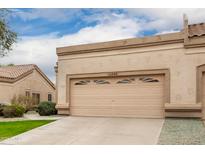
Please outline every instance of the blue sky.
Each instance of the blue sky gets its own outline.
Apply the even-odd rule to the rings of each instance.
[[[10,63],[19,64],[33,63],[38,65],[52,81],[55,81],[55,75],[53,67],[54,67],[57,60],[56,51],[56,47],[98,42],[137,37],[141,37],[160,34],[176,32],[181,30],[183,26],[183,13],[187,14],[189,18],[189,23],[205,22],[205,9],[11,9],[12,14],[9,17],[9,24],[11,29],[17,32],[19,37],[18,42],[13,47],[13,51],[7,56],[1,59],[1,63],[4,64]]]
[[[104,14],[112,16],[113,14],[120,15],[127,14],[128,16],[127,10],[123,9],[32,9],[26,8],[28,9],[12,9],[12,15],[10,18],[10,25],[12,29],[16,31],[19,35],[20,36],[32,36],[45,35],[49,33],[57,33],[59,37],[68,34],[72,34],[77,32],[81,29],[85,27],[91,27],[97,25],[100,21],[100,19],[96,18],[95,20],[95,16],[99,16],[102,14]],[[150,29],[152,30],[145,30],[140,32],[142,36],[152,35],[158,32],[154,29]],[[149,20],[149,18],[144,15],[135,15],[137,16],[132,18],[150,21]],[[86,20],[88,18],[91,20]],[[49,13],[51,14],[49,17]],[[56,17],[52,17],[55,16],[56,14]],[[45,13],[45,15],[42,14]]]
[[[12,14],[16,14],[18,15],[11,16],[10,20],[11,28],[15,30],[21,36],[32,36],[45,35],[49,33],[57,32],[59,36],[62,36],[66,34],[70,34],[75,33],[80,29],[84,27],[91,26],[95,24],[95,22],[88,23],[80,17],[87,14],[91,11],[88,10],[66,9],[58,11],[60,9],[49,9],[37,9],[41,11],[38,12],[53,12],[51,11],[56,12],[56,15],[56,16],[60,16],[59,18],[52,17],[54,16],[55,12],[52,16],[42,15],[40,14],[36,15],[34,15],[38,13],[34,11],[36,9],[14,9]],[[62,15],[63,13],[63,20],[61,20],[61,13]]]
[[[49,33],[56,33],[61,36],[68,34],[72,34],[77,32],[81,29],[85,27],[90,27],[95,26],[104,20],[105,22],[110,20],[114,18],[119,20],[123,15],[137,22],[143,22],[148,23],[153,21],[154,19],[148,15],[144,9],[32,9],[26,8],[28,9],[12,9],[12,14],[10,18],[10,22],[11,28],[18,32],[19,36],[32,36],[45,35]],[[147,36],[155,34],[161,31],[157,27],[153,27],[150,29],[143,29],[139,31],[138,35],[143,36]],[[169,30],[180,30],[181,26],[180,28],[179,24]],[[163,13],[163,10],[160,12]],[[157,9],[152,9],[155,10]]]

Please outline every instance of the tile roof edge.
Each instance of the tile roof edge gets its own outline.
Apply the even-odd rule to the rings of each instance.
[[[51,85],[54,90],[56,89],[56,88],[54,84],[45,74],[38,66],[34,64],[35,71],[36,69],[46,81]]]
[[[18,81],[27,76],[33,72],[33,70],[35,70],[49,83],[53,89],[55,89],[55,85],[54,84],[45,74],[46,73],[43,73],[39,67],[35,64],[24,64],[20,65],[14,65],[17,66],[21,66],[32,65],[33,67],[31,70],[27,70],[29,71],[23,73],[23,74],[16,78],[5,77],[1,77],[0,75],[0,82],[14,83]]]

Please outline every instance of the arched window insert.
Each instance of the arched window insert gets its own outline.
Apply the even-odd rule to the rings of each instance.
[[[136,80],[133,78],[129,79],[124,79],[117,82],[117,84],[124,84],[131,83],[133,83],[131,82]]]
[[[76,81],[75,85],[86,85],[91,82],[89,81],[91,80],[82,80],[77,82]]]
[[[149,77],[140,77],[139,80],[141,80],[143,82],[160,82],[158,81],[160,80]]]
[[[110,82],[105,80],[94,80],[94,83],[99,84],[110,84]]]

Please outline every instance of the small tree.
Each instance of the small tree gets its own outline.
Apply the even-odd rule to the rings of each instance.
[[[16,66],[12,63],[11,63],[6,66]]]
[[[35,100],[31,97],[22,95],[18,95],[17,97],[15,94],[11,100],[11,104],[16,104],[20,105],[24,107],[26,111],[33,110],[33,108],[38,104],[35,104]]]
[[[10,64],[4,65],[5,64],[0,64],[0,67],[11,66],[15,66],[15,64],[11,63]]]
[[[17,34],[11,30],[10,29],[8,25],[8,14],[11,12],[7,9],[0,9],[0,56],[5,56],[11,49],[12,51],[12,47],[13,43],[15,43],[17,39]]]

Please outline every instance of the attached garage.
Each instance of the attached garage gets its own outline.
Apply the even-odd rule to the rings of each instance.
[[[196,117],[205,119],[205,23],[193,24],[188,24],[188,20],[184,17],[184,28],[179,32],[158,35],[141,38],[135,38],[88,44],[84,44],[57,48],[58,61],[56,67],[57,103],[58,114],[65,114],[75,116],[92,116],[115,117],[138,117],[149,118],[176,117]]]
[[[134,76],[107,77],[89,78],[71,79],[70,88],[70,114],[74,116],[94,116],[117,117],[132,117],[155,118],[160,118],[164,117],[164,75],[138,75]]]

